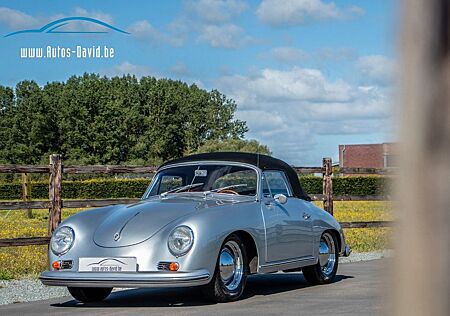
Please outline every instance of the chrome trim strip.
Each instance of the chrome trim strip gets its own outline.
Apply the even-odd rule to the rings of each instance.
[[[297,258],[293,259],[283,260],[278,261],[269,263],[262,265],[260,265],[260,268],[272,267],[275,266],[288,264],[300,262],[305,261],[312,260],[316,259],[312,256],[308,256],[308,257]]]

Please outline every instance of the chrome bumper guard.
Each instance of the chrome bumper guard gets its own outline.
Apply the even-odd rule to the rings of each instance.
[[[84,287],[114,287],[121,288],[156,287],[186,287],[207,284],[211,274],[206,270],[198,270],[191,272],[153,272],[111,273],[56,271],[47,271],[42,273],[39,278],[44,285],[53,286]]]

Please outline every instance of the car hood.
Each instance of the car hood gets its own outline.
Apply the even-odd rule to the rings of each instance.
[[[243,199],[233,200],[210,197],[206,199],[199,196],[181,196],[177,194],[161,198],[157,197],[129,205],[118,205],[111,210],[95,230],[93,238],[94,242],[99,246],[112,248],[129,246],[140,243],[150,238],[162,228],[171,222],[181,217],[203,209],[249,201]]]

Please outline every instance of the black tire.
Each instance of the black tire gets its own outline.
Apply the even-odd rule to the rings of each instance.
[[[241,296],[244,290],[248,274],[248,264],[245,246],[241,239],[240,239],[238,235],[233,234],[228,237],[224,242],[219,252],[215,270],[214,274],[210,282],[202,289],[205,296],[209,299],[215,302],[228,302],[238,300]],[[220,269],[219,264],[222,251],[226,248],[229,242],[235,243],[239,248],[241,252],[242,256],[242,276],[239,283],[234,289],[230,290],[226,285],[222,279],[220,273]]]
[[[98,302],[103,300],[107,297],[108,297],[112,290],[112,288],[92,288],[72,287],[68,287],[68,290],[70,293],[75,299],[84,303],[94,302]]]
[[[334,281],[337,272],[339,260],[339,250],[338,243],[336,239],[335,235],[329,232],[325,232],[322,236],[321,241],[325,234],[332,238],[335,246],[335,261],[334,266],[331,272],[327,274],[323,272],[321,267],[320,260],[318,260],[317,264],[309,266],[303,267],[302,270],[304,277],[309,284],[314,285],[328,284]]]

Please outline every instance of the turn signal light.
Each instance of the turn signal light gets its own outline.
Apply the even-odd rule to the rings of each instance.
[[[54,261],[52,264],[52,268],[56,270],[60,270],[61,266],[61,262],[59,261]]]
[[[179,264],[176,262],[171,262],[168,266],[169,270],[172,271],[177,271],[179,268]]]

